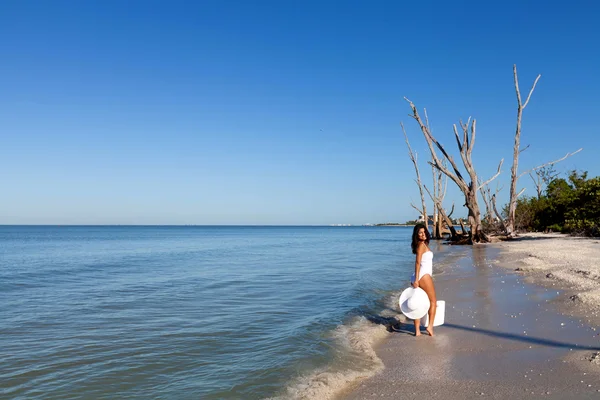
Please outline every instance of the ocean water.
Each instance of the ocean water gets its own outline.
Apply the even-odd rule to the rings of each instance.
[[[208,399],[325,398],[356,379],[373,375],[383,366],[373,351],[373,344],[386,334],[385,318],[397,315],[396,300],[401,289],[407,286],[414,263],[410,248],[411,227],[252,227],[2,226],[0,230],[0,398],[18,399],[117,398]]]

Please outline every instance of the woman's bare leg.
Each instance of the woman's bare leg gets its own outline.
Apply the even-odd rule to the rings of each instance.
[[[429,316],[429,323],[426,329],[429,335],[432,336],[434,335],[433,331],[433,327],[436,311],[437,305],[437,301],[435,289],[434,284],[432,278],[429,274],[425,274],[419,281],[419,285],[427,294],[430,301]]]
[[[420,319],[416,319],[414,320],[415,330],[415,336],[421,336],[420,327]]]

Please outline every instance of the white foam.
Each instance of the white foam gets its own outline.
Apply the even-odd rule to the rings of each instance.
[[[381,371],[384,367],[383,363],[374,350],[374,346],[388,334],[385,326],[373,324],[363,317],[357,317],[348,325],[340,325],[331,333],[336,346],[339,346],[341,355],[334,360],[325,368],[299,377],[290,383],[281,395],[268,399],[272,400],[280,400],[287,399],[294,400],[317,399],[327,400],[334,397],[350,385],[374,375]]]

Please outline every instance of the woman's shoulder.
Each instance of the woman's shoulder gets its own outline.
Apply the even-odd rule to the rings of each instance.
[[[430,251],[428,247],[425,243],[420,242],[417,247],[417,252],[420,253],[424,253],[428,251]]]

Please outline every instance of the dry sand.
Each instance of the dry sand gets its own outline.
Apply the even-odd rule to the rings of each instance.
[[[402,320],[376,350],[385,367],[381,373],[357,384],[338,398],[343,399],[438,399],[505,398],[600,399],[600,329],[597,323],[600,283],[600,241],[555,235],[526,235],[518,241],[488,245],[479,245],[463,249],[465,257],[437,266],[435,282],[439,300],[446,300],[446,324],[436,328],[436,337],[414,337],[413,322]]]

